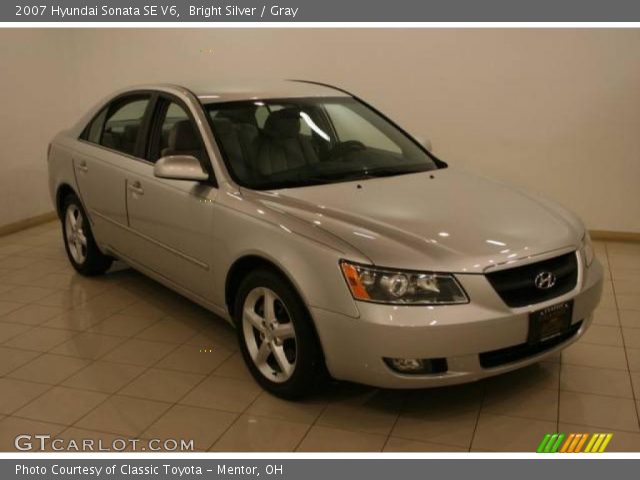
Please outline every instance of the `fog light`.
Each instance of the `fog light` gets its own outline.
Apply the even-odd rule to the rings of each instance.
[[[384,358],[384,361],[389,368],[399,373],[410,374],[438,374],[445,373],[448,369],[448,364],[446,358],[419,359],[409,358]]]
[[[402,372],[410,372],[421,371],[423,368],[423,363],[421,359],[414,359],[397,358],[393,359],[389,359],[391,364],[390,366],[395,370]]]

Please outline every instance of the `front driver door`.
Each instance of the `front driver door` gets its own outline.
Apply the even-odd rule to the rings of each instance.
[[[156,178],[153,173],[154,164],[160,156],[183,154],[196,156],[205,166],[209,161],[201,135],[186,106],[178,100],[160,96],[152,123],[146,162],[136,162],[129,170],[126,181],[127,208],[132,238],[131,250],[134,260],[168,280],[205,299],[211,299],[213,285],[211,268],[213,223],[213,204],[218,191],[213,182],[180,181]]]

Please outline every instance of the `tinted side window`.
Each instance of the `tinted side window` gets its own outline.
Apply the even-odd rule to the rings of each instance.
[[[156,131],[150,151],[150,160],[155,162],[161,157],[172,155],[190,155],[196,157],[204,166],[206,163],[207,156],[198,130],[183,107],[177,103],[173,102],[169,102],[164,108],[164,112],[160,114],[160,128]]]
[[[101,145],[132,155],[135,154],[135,150],[142,123],[150,100],[148,97],[143,98],[137,97],[136,98],[119,102],[109,109],[100,141]]]
[[[93,143],[99,144],[108,108],[104,108],[92,121],[87,127],[83,136],[83,138]]]

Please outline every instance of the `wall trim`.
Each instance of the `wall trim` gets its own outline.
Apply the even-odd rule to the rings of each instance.
[[[640,242],[640,232],[623,232],[619,231],[599,230],[590,230],[590,235],[593,240],[604,241],[636,242]]]
[[[45,223],[52,221],[58,218],[58,217],[55,211],[51,211],[44,214],[39,215],[22,220],[2,226],[0,226],[0,237],[8,235],[29,228]]]

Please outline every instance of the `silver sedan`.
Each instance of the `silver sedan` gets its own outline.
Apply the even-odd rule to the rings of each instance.
[[[274,394],[292,399],[318,390],[330,377],[383,387],[418,388],[471,381],[519,368],[553,355],[579,338],[588,327],[601,295],[603,274],[584,226],[575,215],[549,201],[455,169],[435,156],[426,142],[419,142],[369,104],[342,89],[313,82],[291,81],[255,86],[212,87],[149,85],[120,91],[99,103],[71,129],[58,134],[49,147],[48,158],[51,194],[60,216],[69,261],[81,275],[103,275],[116,257],[235,324],[244,359],[256,380]]]

